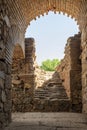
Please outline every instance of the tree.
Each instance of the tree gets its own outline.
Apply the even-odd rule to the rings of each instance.
[[[54,59],[52,60],[48,59],[44,61],[43,61],[41,66],[40,66],[43,70],[48,71],[55,71],[55,68],[59,65],[60,61],[58,59]]]

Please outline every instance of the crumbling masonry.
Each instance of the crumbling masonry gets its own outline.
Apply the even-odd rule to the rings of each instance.
[[[79,34],[72,37],[70,37],[67,41],[67,43],[65,49],[65,56],[60,65],[57,67],[55,72],[45,72],[38,67],[35,63],[35,47],[34,41],[32,38],[26,39],[25,40],[25,53],[27,53],[27,50],[28,46],[26,46],[27,42],[28,44],[30,49],[28,52],[27,57],[25,57],[25,61],[21,66],[22,61],[19,56],[20,61],[17,60],[17,57],[13,58],[12,83],[12,99],[13,109],[14,113],[16,111],[22,112],[39,111],[46,112],[53,111],[57,112],[62,111],[71,112],[69,111],[77,112],[81,112],[82,110],[82,93],[81,74],[81,70],[82,72],[81,65],[81,34]],[[35,68],[33,68],[33,65],[35,64]],[[26,66],[26,61],[28,61],[27,65]],[[27,58],[28,56],[28,60],[26,60]],[[32,87],[33,89],[33,91],[32,92]],[[30,65],[31,67],[31,68],[29,67]],[[33,72],[37,71],[36,72],[36,73]],[[33,86],[34,86],[35,86],[34,89]],[[19,61],[19,65],[18,63]],[[16,69],[15,67],[16,65]],[[46,79],[45,77],[46,75]],[[43,79],[43,83],[42,81]]]

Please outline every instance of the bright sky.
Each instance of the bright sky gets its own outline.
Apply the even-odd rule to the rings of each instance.
[[[29,27],[27,28],[26,32],[25,37],[33,37],[35,39],[36,43],[36,54],[37,58],[36,59],[38,64],[40,65],[42,61],[46,60],[47,59],[52,59],[56,58],[61,59],[64,57],[64,49],[65,45],[67,42],[67,38],[68,38],[74,35],[75,33],[76,35],[79,31],[76,21],[73,20],[75,19],[71,19],[71,18],[61,14],[54,14],[53,12],[49,12],[49,14],[48,15],[42,16],[35,21],[36,20],[31,21],[31,23]]]

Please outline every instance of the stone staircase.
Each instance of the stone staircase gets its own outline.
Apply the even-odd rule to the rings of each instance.
[[[37,99],[50,99],[48,100],[57,99],[68,99],[67,95],[63,86],[62,87],[62,83],[59,83],[55,82],[57,83],[53,82],[49,82],[51,83],[47,84],[47,86],[42,88],[37,88],[39,89],[35,90],[34,98]]]
[[[34,100],[40,104],[38,105],[42,107],[41,108],[39,106],[38,108],[40,112],[40,109],[42,110],[41,111],[46,111],[46,107],[48,110],[49,105],[51,107],[50,110],[51,111],[69,111],[70,109],[70,100],[67,95],[64,87],[62,84],[62,82],[60,78],[58,73],[56,71],[52,76],[52,78],[44,82],[42,86],[36,89],[34,93]]]

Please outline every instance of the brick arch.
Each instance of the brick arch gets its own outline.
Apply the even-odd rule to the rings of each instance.
[[[71,16],[71,18],[74,18],[77,22],[79,25],[79,15],[81,11],[80,7],[81,8],[82,1],[80,0],[79,1],[78,3],[78,0],[73,0],[75,1],[71,0],[67,0],[69,1],[63,0],[53,0],[55,1],[50,0],[46,0],[40,1],[41,0],[32,1],[30,0],[29,2],[27,1],[23,4],[23,1],[21,1],[20,6],[23,10],[26,22],[27,27],[34,18],[36,21],[36,17],[40,17],[40,15],[43,15],[44,17],[44,13],[48,14],[49,11],[53,11],[54,13],[58,12],[59,13],[63,12],[63,14],[67,14],[67,16]],[[26,7],[26,11],[24,10]],[[23,6],[23,9],[22,7]]]
[[[81,32],[81,28],[79,22],[78,23],[77,19],[75,19],[70,13],[70,15],[65,12],[61,11],[60,12],[56,11],[56,12],[53,13],[55,14],[59,14],[63,16],[66,16],[68,19],[68,17],[73,20],[76,24],[79,30],[79,32]],[[32,19],[28,25],[26,26],[25,33],[25,35],[29,26],[30,26],[33,19]],[[44,13],[42,16],[46,17],[44,16],[49,15],[48,13],[52,12],[54,11],[48,11],[47,13],[45,12]],[[35,17],[34,19],[35,21],[39,19],[40,19],[41,15],[39,17]],[[65,21],[64,20],[64,22],[65,22]]]
[[[24,59],[24,54],[21,46],[19,46],[21,45],[17,43],[14,47],[12,57],[13,60],[19,60],[17,59],[21,60],[19,59]]]
[[[10,36],[12,40],[12,43],[14,46],[18,43],[21,47],[23,51],[23,52],[25,56],[25,52],[24,48],[25,50],[24,41],[24,34],[20,29],[18,25],[14,24],[12,24],[10,30]]]
[[[36,17],[40,17],[40,15],[44,15],[44,13],[48,14],[49,11],[52,11],[56,13],[57,12],[63,12],[65,15],[65,13],[69,16],[70,16],[76,20],[77,20],[78,24],[80,24],[81,12],[82,14],[83,7],[83,3],[85,3],[85,0],[32,0],[34,1],[30,0],[19,0],[15,1],[9,1],[11,2],[7,1],[8,8],[9,6],[10,8],[12,4],[13,5],[13,9],[12,7],[10,13],[11,18],[10,16],[11,25],[12,23],[16,23],[19,27],[22,32],[26,32],[25,31],[30,22],[34,19],[36,19]]]
[[[19,43],[15,44],[15,45],[13,49],[12,58],[11,72],[13,74],[15,71],[16,68],[16,75],[18,73],[17,70],[21,64],[22,63],[24,62],[24,58],[25,58],[22,47],[21,47]]]

